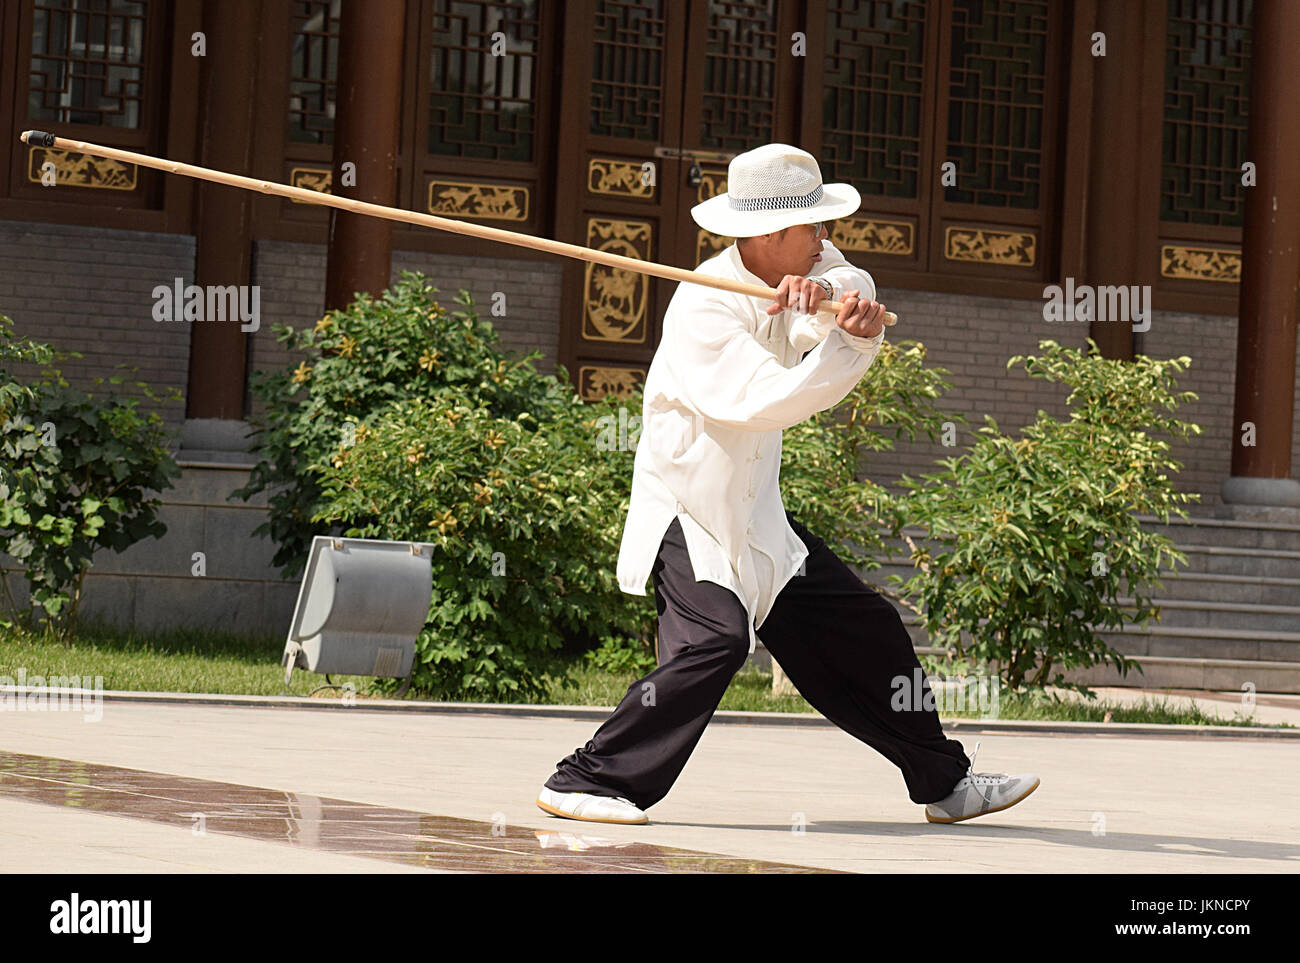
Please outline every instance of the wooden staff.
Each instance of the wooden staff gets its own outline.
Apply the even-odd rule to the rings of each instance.
[[[22,141],[31,145],[90,154],[239,188],[285,197],[289,199],[505,243],[676,281],[702,285],[769,300],[777,300],[777,290],[768,287],[701,274],[693,271],[571,244],[447,218],[370,203],[279,183],[236,175],[134,152],[56,136],[47,132],[28,130],[19,135]],[[817,310],[838,314],[843,303],[824,299],[817,304]],[[892,326],[898,319],[894,312],[885,312],[884,323]]]

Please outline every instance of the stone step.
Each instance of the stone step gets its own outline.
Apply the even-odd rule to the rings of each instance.
[[[1151,516],[1137,516],[1144,529],[1166,536],[1176,543],[1217,545],[1227,547],[1300,549],[1300,510],[1287,515],[1292,521],[1248,521],[1212,518],[1171,519],[1165,523]],[[916,526],[906,526],[902,533],[919,544],[925,530]],[[900,546],[906,544],[901,538],[893,541]]]
[[[1174,568],[1161,568],[1160,578],[1173,578],[1188,574],[1232,575],[1253,578],[1288,579],[1300,586],[1300,550],[1207,545],[1203,544],[1182,544],[1177,547],[1185,556],[1186,562]],[[916,571],[905,556],[897,556],[887,561],[883,558],[881,567],[866,573],[868,580],[875,582],[892,573],[908,578]]]
[[[1259,631],[1274,633],[1300,633],[1300,606],[1284,605],[1157,598],[1153,602],[1160,608],[1159,624],[1168,627],[1225,629]],[[1121,604],[1132,605],[1132,599],[1120,597]]]
[[[1145,529],[1164,535],[1177,543],[1211,544],[1227,547],[1294,549],[1300,548],[1300,524],[1284,522],[1244,521],[1230,519],[1196,518],[1185,520],[1172,519],[1165,524],[1149,516],[1138,516]]]
[[[1186,557],[1186,565],[1177,567],[1173,572],[1238,575],[1277,578],[1300,579],[1300,551],[1285,549],[1261,549],[1195,544],[1181,544],[1177,547]]]
[[[1291,578],[1216,574],[1180,571],[1176,574],[1162,574],[1160,587],[1156,590],[1163,599],[1198,601],[1209,603],[1233,603],[1288,606],[1300,604],[1300,578]]]
[[[1143,671],[1131,670],[1124,677],[1110,664],[1065,673],[1068,680],[1086,685],[1149,688],[1179,688],[1266,693],[1300,694],[1300,662],[1292,662],[1178,657],[1140,656],[1135,659]]]
[[[1271,611],[1268,607],[1278,607],[1279,611],[1294,609],[1300,613],[1300,579],[1277,577],[1230,575],[1182,572],[1175,574],[1164,572],[1160,578],[1160,584],[1152,589],[1161,604],[1173,608],[1175,603],[1203,603],[1205,607],[1239,605]],[[897,587],[886,578],[890,573],[909,578],[913,570],[894,566],[888,566],[866,573],[865,578],[868,584],[894,592]]]
[[[1300,632],[1267,632],[1245,629],[1201,628],[1154,625],[1143,628],[1128,627],[1122,632],[1101,632],[1101,636],[1110,645],[1127,655],[1143,655],[1175,657],[1246,659],[1300,663]]]
[[[1175,569],[1161,568],[1158,578],[1167,585],[1178,579],[1229,576],[1222,584],[1227,587],[1235,578],[1241,586],[1264,585],[1274,588],[1266,604],[1286,604],[1291,600],[1300,605],[1300,553],[1281,550],[1223,549],[1212,546],[1181,546],[1188,563]],[[862,574],[869,583],[877,585],[892,585],[887,576],[896,575],[908,580],[917,571],[905,561],[892,560]],[[1178,593],[1162,590],[1161,594],[1170,597],[1181,597]],[[1233,597],[1219,597],[1219,601],[1233,601]]]
[[[1129,656],[1143,655],[1176,657],[1248,659],[1300,663],[1300,632],[1260,631],[1246,629],[1177,627],[1164,625],[1153,625],[1143,628],[1131,626],[1120,632],[1103,631],[1098,634],[1113,648]],[[899,613],[915,647],[929,647],[932,643],[918,617],[909,611],[904,610]]]

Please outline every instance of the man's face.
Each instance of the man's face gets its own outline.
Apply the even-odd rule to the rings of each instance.
[[[814,270],[814,266],[819,262],[822,249],[822,239],[828,236],[826,227],[822,223],[813,225],[795,225],[773,235],[772,239],[773,243],[772,249],[773,259],[781,268],[783,274],[806,276]]]

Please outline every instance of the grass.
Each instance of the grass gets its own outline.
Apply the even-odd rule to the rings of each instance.
[[[104,690],[263,695],[286,695],[280,659],[284,640],[274,636],[251,637],[210,630],[172,630],[152,636],[95,624],[85,624],[69,644],[20,630],[0,628],[0,675],[16,679],[21,668],[28,678],[58,676],[102,677]],[[1228,718],[1163,699],[1145,699],[1137,705],[1042,692],[1001,695],[995,717],[1002,720],[1105,721],[1145,723],[1240,726],[1261,724],[1238,714]],[[596,667],[579,654],[553,657],[546,665],[543,704],[614,706],[645,672],[632,669],[613,671]],[[771,692],[772,673],[748,666],[734,677],[719,706],[720,710],[800,712],[813,713],[812,707],[798,694],[780,695]],[[389,697],[394,683],[365,676],[330,676],[334,684],[353,684],[358,699]],[[295,671],[288,694],[303,696],[325,681],[323,676]],[[950,711],[941,708],[942,718],[982,718],[981,711]],[[317,697],[337,699],[340,693],[327,689]],[[430,698],[427,694],[411,693],[406,698]],[[1295,728],[1285,723],[1275,727]]]
[[[104,690],[270,695],[284,695],[284,670],[277,664],[285,642],[272,637],[249,637],[221,631],[177,629],[155,636],[87,623],[68,644],[19,630],[0,629],[0,675],[16,677],[18,668],[25,668],[27,675],[101,677]],[[295,672],[291,690],[294,695],[305,695],[325,678]],[[353,682],[359,694],[372,686],[371,677],[330,677],[336,683]]]

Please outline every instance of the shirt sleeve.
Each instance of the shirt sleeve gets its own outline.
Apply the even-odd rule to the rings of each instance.
[[[839,301],[848,290],[859,290],[859,298],[874,300],[876,295],[874,280],[869,273],[848,263],[843,254],[825,238],[822,242],[822,260],[816,265],[819,269],[813,276],[821,277],[830,282],[832,289],[831,300]],[[789,343],[799,352],[805,352],[827,337],[831,330],[839,328],[833,315],[825,311],[808,314],[793,314],[788,336]],[[879,348],[884,331],[875,338],[869,339],[847,335],[849,340],[858,350],[874,354]]]
[[[688,405],[705,418],[735,428],[762,431],[788,428],[840,402],[853,388],[872,363],[883,340],[884,330],[874,338],[854,337],[835,325],[800,363],[788,369],[749,332],[742,319],[741,307],[732,296],[711,293],[691,301],[672,328],[673,346],[668,358],[675,379]]]

